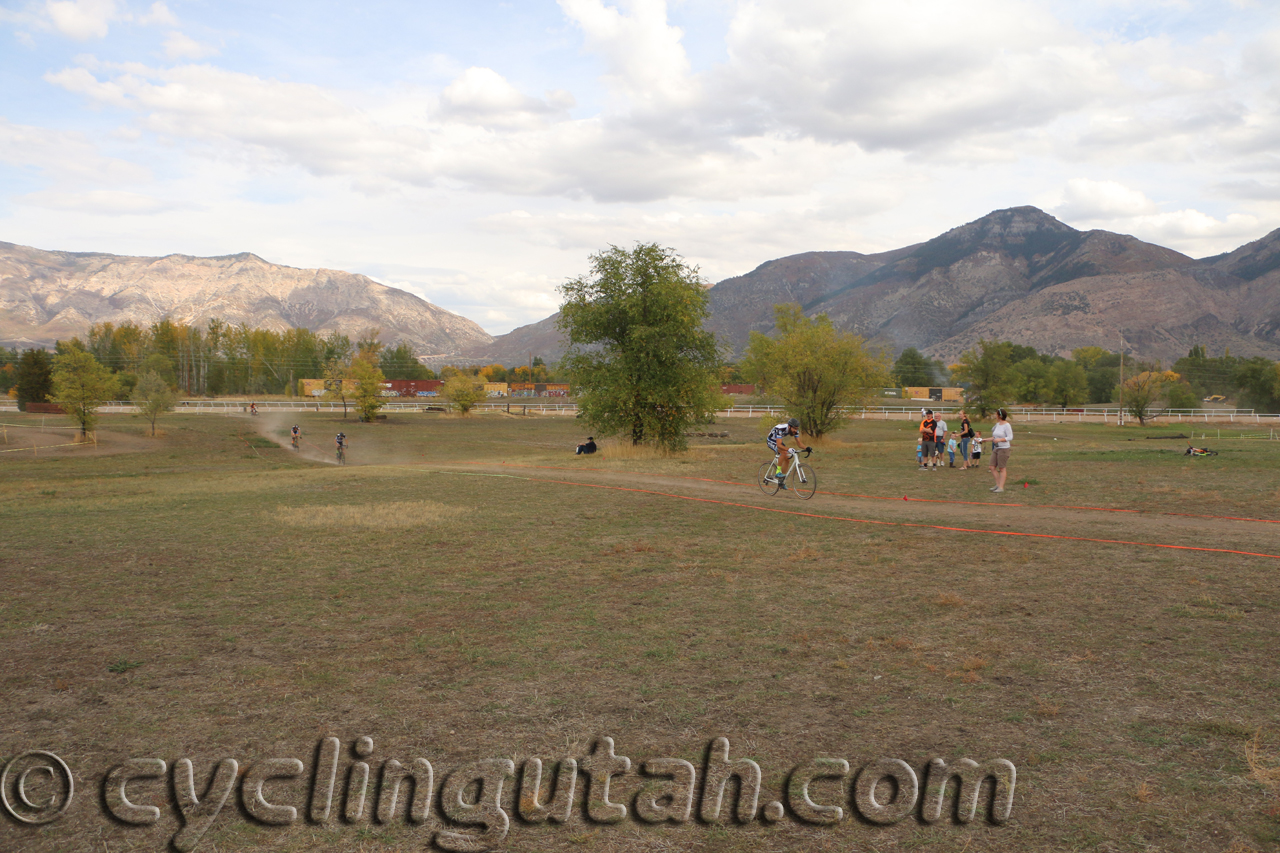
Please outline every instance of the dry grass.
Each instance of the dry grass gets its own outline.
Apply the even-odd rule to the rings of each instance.
[[[921,773],[931,757],[1011,760],[1018,768],[1018,792],[1010,824],[866,826],[851,818],[827,829],[799,824],[594,826],[579,810],[565,827],[513,824],[503,849],[556,851],[946,849],[1014,853],[1084,850],[1277,850],[1275,772],[1280,612],[1274,561],[1235,555],[963,533],[892,525],[912,522],[1274,552],[1274,525],[1051,509],[1076,504],[1239,515],[1271,514],[1280,450],[1261,441],[1189,469],[1182,460],[1100,428],[1057,431],[1074,439],[1051,447],[1015,425],[1021,445],[1013,475],[1034,474],[1042,486],[1009,495],[993,513],[982,474],[916,474],[903,466],[912,423],[857,424],[811,460],[825,490],[804,506],[766,497],[749,484],[766,453],[752,422],[718,424],[732,437],[679,454],[573,457],[584,426],[566,418],[397,416],[373,426],[312,414],[302,425],[313,442],[342,428],[353,438],[348,467],[257,443],[248,419],[171,416],[162,441],[140,440],[144,426],[125,417],[104,425],[102,444],[132,435],[141,451],[111,455],[81,448],[58,459],[2,456],[5,547],[0,553],[0,652],[7,662],[0,759],[32,747],[62,752],[91,793],[114,762],[131,755],[193,759],[203,782],[217,758],[312,757],[317,739],[331,734],[344,742],[343,785],[354,737],[375,737],[373,762],[428,757],[441,780],[464,762],[493,757],[583,758],[598,735],[612,735],[634,771],[614,779],[613,802],[634,803],[641,759],[673,755],[700,764],[709,738],[722,735],[765,771],[761,801],[784,798],[789,769],[812,756],[843,757],[856,767],[881,756],[902,758]],[[227,806],[200,850],[423,850],[431,828],[391,824],[261,827]],[[179,825],[168,782],[130,787],[162,808],[161,826],[114,826],[89,795],[59,824],[35,832],[0,820],[0,850],[161,849]],[[1190,481],[1208,497],[1189,508],[1174,492],[1137,490],[1138,474],[1154,486]],[[270,797],[305,808],[309,779],[271,781]],[[837,802],[840,783],[818,782],[814,800]],[[758,508],[807,510],[828,518],[768,513]],[[890,497],[886,502],[836,497],[831,491]],[[971,504],[902,502],[903,495]]]
[[[1244,752],[1251,778],[1268,789],[1272,794],[1273,803],[1268,813],[1273,817],[1280,818],[1280,750],[1263,737],[1263,730],[1259,728],[1245,746]]]
[[[435,501],[423,500],[351,505],[330,505],[299,507],[278,506],[271,518],[289,527],[329,529],[336,531],[353,528],[374,529],[399,529],[419,527],[439,527],[452,524],[470,512],[466,507],[451,506]]]

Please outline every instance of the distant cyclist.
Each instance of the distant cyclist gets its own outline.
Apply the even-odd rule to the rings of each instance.
[[[300,436],[300,427],[296,424],[291,427],[291,438],[294,449],[299,448]]]
[[[335,438],[336,450],[344,450],[347,446],[345,433],[339,432]]]
[[[256,405],[256,402],[252,402],[250,407],[250,411],[251,415],[257,415],[258,413]]]
[[[793,452],[785,446],[785,441],[789,438],[800,435],[800,423],[798,419],[793,417],[784,423],[780,423],[771,429],[766,438],[766,442],[771,450],[778,454],[777,470],[767,481],[778,483],[780,489],[786,489],[785,480],[785,474]],[[809,450],[812,448],[802,447],[796,438],[796,450]]]

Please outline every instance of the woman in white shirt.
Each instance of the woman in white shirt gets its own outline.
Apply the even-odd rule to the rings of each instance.
[[[1007,474],[1007,464],[1011,448],[1013,433],[1012,428],[1007,419],[1007,411],[1001,407],[997,412],[997,422],[991,432],[990,441],[992,445],[990,469],[994,475],[995,485],[990,491],[997,493],[1004,493],[1004,486]]]

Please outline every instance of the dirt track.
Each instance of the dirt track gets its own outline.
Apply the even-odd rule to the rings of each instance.
[[[831,518],[874,525],[887,524],[922,525],[935,529],[954,531],[959,529],[1015,535],[1028,534],[1167,545],[1208,550],[1241,551],[1280,558],[1280,524],[1265,519],[1243,520],[1182,516],[1165,513],[1047,506],[1018,502],[1018,490],[1012,489],[1001,502],[993,493],[989,502],[933,501],[851,496],[820,491],[808,502],[783,493],[767,497],[752,483],[736,483],[654,474],[500,464],[438,465],[441,471],[486,472],[578,488],[603,487],[636,491],[647,498],[675,500],[702,499],[742,506],[744,512],[766,511]]]

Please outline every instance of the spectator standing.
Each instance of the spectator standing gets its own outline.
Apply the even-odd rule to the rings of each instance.
[[[940,415],[935,418],[935,430],[933,454],[935,458],[937,467],[940,467],[942,460],[942,455],[946,447],[946,441],[948,430],[948,426],[946,422]]]
[[[1013,434],[1012,428],[1007,419],[1007,411],[1001,407],[997,412],[997,424],[992,428],[991,438],[993,445],[991,468],[996,485],[990,491],[997,493],[1004,493],[1004,486],[1007,474],[1007,465],[1011,449]]]
[[[923,455],[923,440],[918,436],[917,438],[916,455],[918,470],[924,468]]]
[[[930,469],[934,461],[936,422],[932,410],[925,410],[919,431],[923,452],[923,463],[920,470]]]
[[[966,470],[971,467],[970,464],[969,452],[970,444],[975,434],[972,427],[966,412],[963,409],[960,413],[961,420],[959,436],[960,440],[959,447],[962,460],[962,470]]]
[[[982,445],[983,441],[980,432],[975,432],[974,436],[971,443],[971,452],[970,467],[979,467],[982,453]]]
[[[954,432],[947,440],[947,448],[949,459],[949,468],[955,468],[955,455],[957,447],[957,440]]]

